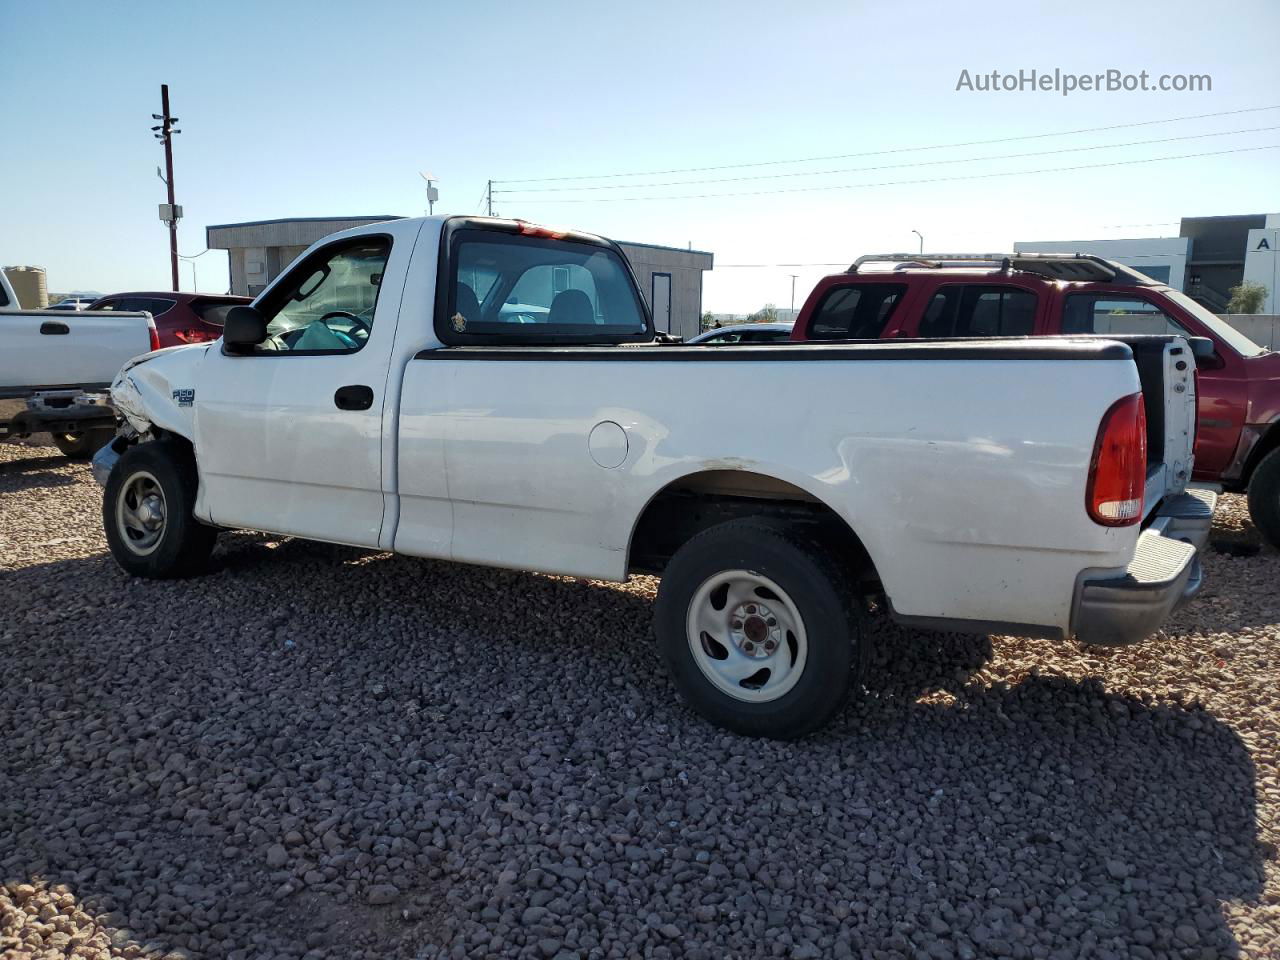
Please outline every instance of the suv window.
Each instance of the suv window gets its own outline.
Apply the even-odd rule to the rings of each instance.
[[[169,299],[141,297],[122,297],[102,302],[93,309],[99,310],[129,312],[149,312],[153,318],[157,318],[175,306],[176,301]]]
[[[906,289],[905,284],[865,283],[839,286],[827,292],[815,310],[809,325],[808,338],[813,340],[854,339],[878,339],[882,334],[892,313]]]
[[[1188,331],[1156,306],[1140,298],[1109,294],[1085,294],[1070,294],[1065,298],[1061,327],[1062,334],[1168,334],[1191,336]]]
[[[541,237],[514,237],[489,231],[468,230],[459,232],[454,251],[448,310],[440,331],[447,340],[452,335],[501,338],[504,342],[531,343],[564,337],[595,340],[646,339],[649,327],[626,264],[612,248],[566,240]]]
[[[391,248],[391,240],[385,237],[361,237],[356,240],[325,249],[297,266],[273,291],[268,301],[259,307],[267,321],[268,338],[258,349],[265,352],[318,353],[354,353],[363,347],[371,333],[379,289]]]
[[[191,302],[191,309],[202,322],[224,327],[227,313],[236,306],[240,305],[242,301],[224,302],[199,300]]]
[[[1037,299],[1036,293],[1015,287],[986,285],[957,285],[941,286],[928,305],[920,322],[919,337],[974,337],[1027,336],[1033,334]]]

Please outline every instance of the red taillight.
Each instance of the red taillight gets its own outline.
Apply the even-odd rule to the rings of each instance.
[[[158,331],[153,320],[148,319],[149,325],[150,349],[154,351],[161,349],[161,345]]]
[[[1125,526],[1138,523],[1143,517],[1146,471],[1146,427],[1145,406],[1142,393],[1135,393],[1116,402],[1102,418],[1090,467],[1086,499],[1086,506],[1090,517],[1097,523],[1108,526]]]

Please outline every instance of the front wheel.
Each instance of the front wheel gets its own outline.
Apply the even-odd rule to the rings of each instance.
[[[117,563],[131,575],[152,578],[172,578],[192,575],[203,570],[216,541],[216,530],[199,522],[193,515],[197,486],[197,474],[191,452],[177,443],[153,442],[130,447],[113,467],[104,492],[103,519],[107,542]]]
[[[1266,455],[1254,471],[1249,483],[1248,502],[1251,519],[1264,538],[1274,546],[1280,549],[1280,448]]]
[[[849,578],[832,553],[794,528],[757,519],[728,521],[700,533],[676,552],[663,575],[657,599],[656,620],[660,650],[683,697],[696,710],[716,724],[742,734],[791,740],[823,725],[842,704],[852,681],[859,682],[865,654]]]
[[[51,435],[55,445],[67,458],[80,460],[89,458],[113,439],[115,432],[113,428],[93,428],[88,430],[72,433],[56,433]]]

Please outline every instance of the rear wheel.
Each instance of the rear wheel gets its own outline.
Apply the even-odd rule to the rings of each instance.
[[[114,465],[104,493],[103,512],[104,530],[114,559],[130,574],[150,578],[167,578],[187,576],[203,571],[216,540],[216,530],[199,522],[192,514],[197,490],[197,475],[191,452],[178,443],[154,442],[130,447]]]
[[[112,440],[116,432],[111,428],[95,428],[73,433],[56,433],[51,436],[58,449],[67,457],[73,459],[87,459]]]
[[[787,739],[803,736],[825,723],[843,702],[851,681],[859,681],[864,657],[850,582],[831,552],[796,529],[762,520],[746,519],[719,524],[696,536],[675,553],[663,576],[658,595],[656,617],[659,646],[679,691],[691,706],[714,723],[742,734]]]
[[[1248,500],[1251,519],[1264,538],[1274,546],[1280,549],[1280,448],[1268,454],[1255,469],[1249,483]]]

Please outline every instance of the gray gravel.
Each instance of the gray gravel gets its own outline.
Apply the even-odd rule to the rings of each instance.
[[[1238,498],[1226,498],[1206,595],[1143,646],[1111,652],[1016,637],[968,638],[904,631],[880,622],[869,692],[824,732],[794,745],[749,741],[715,730],[678,704],[650,642],[653,579],[621,586],[428,562],[245,534],[223,537],[212,576],[179,584],[129,580],[107,556],[98,521],[99,495],[86,470],[48,448],[0,447],[0,884],[0,954],[6,957],[634,957],[1280,957],[1280,597],[1280,554],[1258,546]]]

